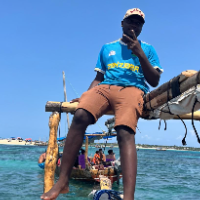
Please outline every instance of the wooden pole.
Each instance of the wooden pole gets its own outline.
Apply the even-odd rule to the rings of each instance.
[[[62,74],[63,72],[63,81],[64,95],[64,101],[67,102],[67,97],[66,90],[65,77],[65,73],[63,70]],[[67,112],[67,114],[67,118],[68,128],[68,132],[70,127],[69,116]]]
[[[86,170],[88,166],[88,158],[87,160],[88,156],[88,138],[86,135],[85,146],[85,160]]]
[[[49,120],[49,128],[50,128],[48,145],[46,154],[45,167],[44,172],[45,170],[44,177],[44,193],[48,192],[53,186],[54,184],[54,176],[56,167],[56,163],[58,154],[57,135],[57,132],[60,119],[60,116],[58,112],[55,112],[51,114]]]
[[[58,102],[48,101],[45,106],[45,111],[48,112],[53,112],[55,111],[60,112],[60,108],[61,110],[61,112],[65,112],[69,113],[74,114],[75,111],[78,105],[78,102],[71,103],[69,102]],[[109,111],[105,114],[112,115],[113,115],[113,111],[111,110]]]

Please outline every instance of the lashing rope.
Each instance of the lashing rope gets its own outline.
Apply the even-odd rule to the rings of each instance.
[[[194,124],[194,115],[193,117],[194,113],[194,109],[197,102],[198,102],[197,97],[195,97],[195,101],[193,105],[192,112],[192,125],[196,135],[198,143],[200,143],[200,139],[197,131]]]

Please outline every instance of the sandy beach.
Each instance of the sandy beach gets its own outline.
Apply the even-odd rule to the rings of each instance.
[[[21,146],[26,145],[35,145],[35,143],[33,142],[29,142],[23,141],[15,140],[1,139],[0,142],[0,144],[7,145],[23,145]]]

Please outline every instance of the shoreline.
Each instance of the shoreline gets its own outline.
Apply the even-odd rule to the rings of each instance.
[[[0,141],[0,145],[8,145],[25,146],[39,146],[41,145],[37,145],[35,142],[30,142],[20,141],[19,143],[19,140],[15,140],[1,139]],[[187,147],[187,149],[178,149],[168,148],[160,146],[156,147],[145,147],[137,146],[136,144],[136,149],[141,150],[139,149],[148,150],[156,150],[160,148],[162,149],[157,151],[187,151],[200,152],[200,150],[194,150],[189,148],[191,147]],[[119,148],[118,145],[114,145],[113,147],[106,147],[109,148]],[[43,146],[42,144],[41,146]]]
[[[174,149],[174,148],[170,146],[166,146],[162,147],[164,146],[150,147],[146,147],[146,144],[145,147],[139,146],[136,145],[136,149],[140,150],[141,149],[146,150],[150,150],[165,151],[189,151],[196,152],[200,152],[200,148],[199,150],[195,150],[190,147],[179,147],[182,148],[187,148],[185,149]],[[113,147],[107,146],[106,147],[107,148],[111,148],[109,149],[115,148],[119,148],[118,145],[114,145]],[[100,147],[98,148],[94,147],[91,148],[95,148],[97,149],[101,148],[105,148],[104,147]],[[161,148],[161,150],[156,150],[160,148]]]
[[[200,152],[200,149],[199,151],[195,151],[190,149],[176,149],[170,148],[168,149],[164,147],[160,146],[162,149],[164,149],[159,151],[187,151]],[[136,149],[152,150],[156,150],[160,147],[159,146],[157,147],[145,147],[137,146],[136,144]],[[113,146],[113,148],[120,148],[117,146]]]
[[[192,151],[190,150],[185,150],[171,149],[165,149],[163,150],[157,150],[160,151]],[[156,150],[159,148],[147,148],[139,147],[135,147],[138,149],[151,150]]]

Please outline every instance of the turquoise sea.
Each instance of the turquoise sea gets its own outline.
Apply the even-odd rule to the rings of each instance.
[[[138,155],[138,170],[135,198],[137,200],[200,200],[200,152],[182,151],[161,151],[140,149],[137,153]],[[44,152],[45,147],[33,146],[16,146],[0,145],[0,200],[39,200],[40,196],[43,192],[43,177],[44,173],[43,170],[38,167],[37,162],[39,155]],[[61,195],[56,199],[61,200],[75,200],[77,199],[84,200],[88,199],[88,194],[98,186],[93,183],[70,181],[70,192],[67,194]],[[121,180],[119,186],[115,183],[112,188],[121,192],[123,189],[122,181]],[[92,156],[96,150],[95,148],[89,148],[89,156]],[[119,152],[118,148],[112,148],[116,154],[116,157],[119,157]],[[106,154],[108,149],[106,148]]]

